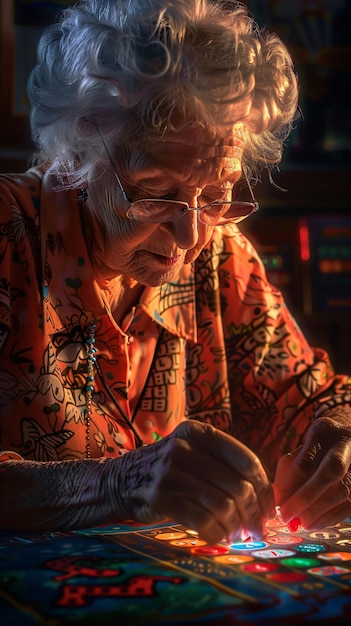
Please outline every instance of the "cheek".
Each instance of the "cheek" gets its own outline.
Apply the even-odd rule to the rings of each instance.
[[[128,256],[132,253],[140,246],[151,236],[155,229],[155,225],[147,225],[124,218],[119,218],[117,217],[112,227],[105,234],[105,250],[107,254],[114,254],[121,257]]]
[[[203,237],[203,242],[202,247],[203,247],[208,243],[212,236],[214,229],[214,227],[210,227],[205,225],[201,225],[204,230],[202,237]],[[200,234],[199,236],[199,241],[200,239]]]

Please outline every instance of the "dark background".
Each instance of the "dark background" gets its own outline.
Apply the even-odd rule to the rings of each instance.
[[[254,189],[262,210],[243,224],[243,229],[259,249],[271,281],[281,288],[291,309],[312,343],[328,349],[337,369],[351,374],[351,212],[350,191],[351,169],[351,47],[349,34],[351,23],[351,0],[247,0],[247,4],[259,24],[280,35],[291,51],[301,87],[300,101],[302,116],[287,142],[283,161],[273,173],[274,187],[265,174]],[[42,28],[54,20],[59,11],[73,2],[64,1],[2,0],[0,8],[0,95],[1,119],[0,142],[0,171],[25,171],[33,149],[28,126],[28,105],[26,97],[26,82],[28,74],[35,61],[35,47]]]

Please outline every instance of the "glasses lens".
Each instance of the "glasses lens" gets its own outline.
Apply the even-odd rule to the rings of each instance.
[[[189,211],[187,203],[179,201],[174,201],[159,199],[142,199],[133,202],[130,206],[127,212],[127,217],[131,219],[152,223],[163,223],[172,220],[177,214]]]
[[[238,223],[243,220],[254,212],[258,210],[258,202],[224,202],[220,203],[214,202],[206,207],[203,207],[200,213],[200,218],[203,223],[210,225],[215,225],[233,222]]]
[[[127,212],[127,218],[135,220],[150,223],[164,223],[172,220],[178,215],[188,212],[189,208],[188,204],[184,202],[159,199],[143,199],[132,202]],[[258,210],[259,206],[257,202],[211,202],[213,203],[199,209],[199,213],[201,222],[210,226],[214,226],[232,222],[239,223],[254,212]]]

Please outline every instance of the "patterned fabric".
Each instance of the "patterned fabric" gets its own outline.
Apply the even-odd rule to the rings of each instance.
[[[0,176],[0,405],[1,447],[6,453],[40,461],[84,458],[86,430],[84,419],[89,327],[91,320],[96,323],[97,370],[95,376],[90,436],[92,456],[116,456],[134,448],[138,444],[127,420],[148,445],[171,432],[181,420],[192,418],[208,422],[240,439],[258,454],[272,475],[279,455],[298,446],[316,413],[350,401],[351,381],[345,376],[335,376],[324,350],[310,348],[285,306],[280,292],[267,282],[263,265],[249,241],[232,225],[214,230],[213,237],[194,265],[184,267],[177,281],[157,288],[146,288],[138,304],[120,327],[109,314],[100,288],[95,281],[82,232],[78,192],[56,193],[49,188],[39,168],[33,168],[24,175]],[[117,287],[112,279],[103,291],[113,297]]]

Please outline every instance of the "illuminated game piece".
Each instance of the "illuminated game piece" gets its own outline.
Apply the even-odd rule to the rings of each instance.
[[[328,577],[339,576],[346,573],[350,573],[350,570],[347,569],[336,565],[328,565],[326,566],[318,567],[314,567],[308,570],[311,573],[320,576]]]
[[[342,539],[337,541],[337,545],[338,545],[351,548],[351,540],[349,539]]]
[[[295,533],[299,531],[302,528],[300,519],[296,517],[294,517],[288,522],[287,526],[290,532]]]
[[[336,560],[347,561],[351,560],[351,553],[349,552],[328,552],[326,553],[318,555],[320,559],[327,560]]]
[[[291,534],[285,534],[281,533],[283,534],[276,534],[273,536],[269,537],[269,540],[270,544],[274,544],[287,545],[296,544],[303,541],[303,538],[300,536],[291,536]]]
[[[279,548],[275,549],[269,548],[271,549],[266,549],[259,551],[254,551],[252,552],[252,556],[264,559],[279,558],[296,555],[295,554],[295,552],[291,550],[283,549]]]
[[[333,529],[325,529],[327,530],[316,531],[309,533],[309,537],[316,539],[324,540],[329,539],[335,539],[339,537],[340,533],[337,531]]]
[[[200,546],[196,547],[191,550],[194,554],[201,556],[216,556],[225,554],[229,552],[229,549],[223,546],[217,545],[215,546]]]
[[[319,565],[319,561],[310,557],[292,556],[294,557],[282,559],[282,564],[286,565],[290,567],[299,568],[311,568]]]
[[[195,537],[191,538],[192,537],[186,537],[183,539],[178,539],[170,541],[170,545],[173,545],[179,547],[188,547],[201,546],[205,546],[206,542]]]
[[[280,572],[270,574],[266,577],[275,582],[285,585],[290,585],[296,583],[301,583],[307,580],[308,578],[307,574],[301,571],[297,572],[288,571]]]
[[[263,541],[248,541],[246,542],[236,542],[229,545],[230,549],[235,550],[244,551],[248,551],[262,549],[267,547],[268,545],[269,544]]]
[[[326,545],[322,544],[308,543],[301,543],[300,545],[296,545],[295,550],[301,552],[308,552],[310,553],[315,552],[313,553],[320,552],[324,552],[328,549]]]
[[[156,534],[155,539],[163,541],[167,541],[184,538],[187,535],[183,532],[166,532],[164,533]]]
[[[272,563],[268,561],[263,561],[257,562],[257,561],[252,563],[243,565],[242,568],[244,571],[252,573],[265,573],[275,571],[279,569],[279,565],[275,563]]]
[[[215,561],[221,563],[223,563],[229,565],[236,565],[250,562],[254,560],[252,556],[247,555],[243,554],[238,554],[228,553],[228,554],[217,556],[215,557]]]

